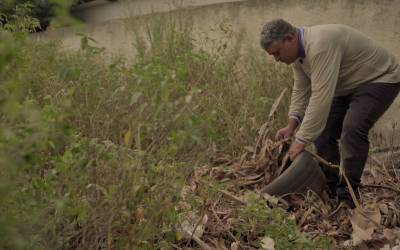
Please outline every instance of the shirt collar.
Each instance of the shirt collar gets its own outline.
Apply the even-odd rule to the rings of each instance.
[[[304,29],[302,28],[298,28],[297,31],[298,48],[298,53],[300,58],[302,58],[302,59],[306,57],[304,47]]]

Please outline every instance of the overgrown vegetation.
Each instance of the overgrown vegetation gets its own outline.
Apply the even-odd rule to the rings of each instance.
[[[87,37],[82,37],[82,49],[76,52],[62,52],[58,43],[32,43],[25,35],[34,22],[29,22],[21,29],[0,28],[0,120],[0,249],[168,249],[180,240],[177,225],[187,210],[201,210],[207,199],[213,199],[212,189],[188,196],[182,196],[182,187],[196,168],[207,163],[219,152],[239,155],[242,148],[253,143],[258,129],[265,119],[274,99],[289,82],[289,71],[270,63],[257,51],[247,51],[241,56],[238,42],[223,43],[213,52],[201,49],[192,38],[188,22],[169,16],[162,21],[147,24],[147,35],[138,50],[139,58],[133,63],[128,63],[122,58],[115,58],[105,64],[102,50],[93,46]],[[313,243],[299,234],[294,223],[287,221],[281,210],[269,209],[265,204],[256,202],[238,213],[245,223],[238,230],[238,236],[248,230],[248,226],[255,224],[275,239],[279,248],[313,247]],[[298,237],[294,245],[289,237]],[[211,186],[219,184],[208,179]]]

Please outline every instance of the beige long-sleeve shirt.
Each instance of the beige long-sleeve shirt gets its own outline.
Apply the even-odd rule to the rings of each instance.
[[[329,24],[309,27],[305,27],[302,40],[306,58],[299,58],[293,63],[294,83],[289,111],[289,116],[298,117],[302,122],[296,134],[297,139],[307,144],[314,142],[322,132],[326,124],[333,97],[350,94],[360,85],[372,83],[389,83],[400,84],[400,66],[395,57],[375,42],[358,31],[347,26],[336,24]]]

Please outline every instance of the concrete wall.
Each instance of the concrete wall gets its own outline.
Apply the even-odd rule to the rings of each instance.
[[[152,17],[151,12],[159,13],[174,9],[178,6],[189,8],[188,12],[193,18],[195,25],[196,32],[210,32],[218,24],[224,23],[232,26],[235,35],[240,35],[244,38],[243,43],[249,46],[258,47],[258,39],[260,30],[265,21],[275,18],[281,17],[291,22],[297,26],[304,26],[325,23],[342,23],[355,27],[376,40],[400,59],[400,0],[268,0],[238,0],[234,1],[212,0],[182,0],[178,2],[171,0],[137,0],[125,2],[98,2],[89,6],[85,6],[74,10],[75,15],[88,23],[80,28],[64,28],[48,31],[35,37],[39,39],[49,39],[54,38],[61,39],[65,47],[70,49],[79,48],[80,38],[75,35],[77,31],[85,33],[97,40],[100,46],[105,48],[111,53],[133,56],[134,52],[132,44],[132,30],[128,28],[135,20],[139,23],[147,20]],[[399,100],[377,125],[382,130],[389,128],[393,122],[399,122],[398,116],[400,105]],[[130,16],[136,16],[136,19],[126,18]]]
[[[258,34],[262,25],[266,20],[281,17],[299,26],[323,23],[343,23],[355,27],[378,41],[385,47],[400,57],[400,45],[398,41],[400,37],[400,0],[281,0],[178,0],[138,0],[111,2],[98,0],[74,9],[73,14],[83,20],[86,24],[79,28],[62,28],[55,30],[51,30],[36,36],[40,38],[61,38],[67,48],[78,48],[80,38],[74,35],[78,32],[84,32],[98,40],[99,44],[112,51],[119,51],[125,54],[126,44],[132,42],[125,32],[126,18],[132,16],[141,16],[173,10],[179,7],[185,7],[191,9],[190,13],[196,22],[197,27],[204,30],[215,25],[223,20],[231,24],[236,31],[246,32],[246,40],[251,43],[258,44]]]
[[[246,0],[120,0],[115,2],[111,2],[106,0],[98,0],[79,5],[72,10],[73,15],[87,23],[95,23],[102,22],[114,19],[119,19],[150,14],[168,12],[172,10],[176,10],[178,8],[194,8],[204,6],[209,6],[223,3],[246,2]]]

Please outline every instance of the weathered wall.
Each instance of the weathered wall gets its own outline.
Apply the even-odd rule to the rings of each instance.
[[[245,45],[258,47],[258,35],[264,22],[274,18],[281,17],[291,22],[297,26],[304,26],[323,23],[342,23],[355,27],[376,40],[400,59],[400,0],[301,0],[241,0],[225,1],[221,0],[191,1],[180,1],[180,5],[193,7],[189,12],[195,22],[195,30],[206,32],[219,23],[231,24],[237,35],[243,35]],[[78,30],[84,32],[98,41],[100,46],[105,47],[110,53],[134,56],[132,42],[132,31],[128,27],[132,20],[127,21],[126,17],[130,15],[143,15],[153,12],[163,12],[176,7],[171,1],[153,0],[135,0],[127,4],[111,3],[75,10],[76,14],[89,23]],[[39,39],[60,38],[66,48],[79,48],[80,38],[75,35],[77,28],[63,28],[46,32],[37,36]],[[399,121],[398,114],[400,106],[399,100],[385,115],[378,125],[380,129],[384,129]],[[264,52],[260,48],[260,53]]]
[[[87,33],[98,41],[103,46],[111,51],[119,51],[123,54],[128,49],[126,45],[132,42],[126,29],[124,19],[129,16],[136,16],[147,15],[153,12],[165,12],[178,6],[193,7],[191,14],[194,18],[198,27],[205,29],[214,25],[222,20],[232,24],[235,29],[246,33],[246,41],[258,44],[258,34],[262,25],[266,20],[281,17],[299,26],[323,23],[343,23],[357,28],[378,41],[400,58],[400,45],[398,41],[400,37],[400,1],[396,0],[309,0],[203,0],[193,0],[179,1],[180,4],[173,4],[178,1],[168,0],[135,0],[128,3],[115,2],[93,5],[86,8],[79,8],[74,10],[75,14],[88,23],[80,28],[62,28],[45,32],[37,36],[43,38],[61,38],[67,48],[77,48],[79,44],[79,37],[75,36],[78,31]]]

